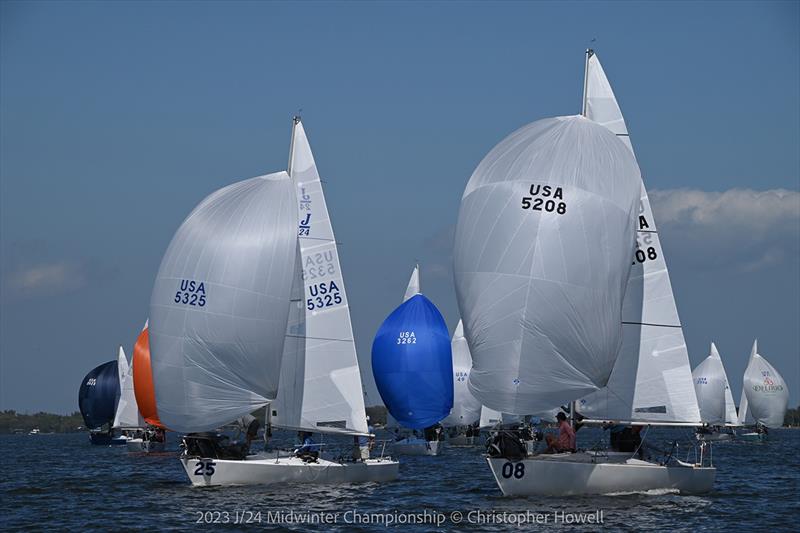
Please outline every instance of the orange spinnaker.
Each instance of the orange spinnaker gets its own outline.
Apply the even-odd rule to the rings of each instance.
[[[149,341],[149,333],[147,324],[140,334],[134,346],[133,359],[133,370],[134,392],[140,413],[147,423],[161,428],[165,428],[158,417],[155,396],[152,373],[150,358]]]

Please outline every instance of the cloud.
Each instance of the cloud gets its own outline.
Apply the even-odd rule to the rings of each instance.
[[[2,249],[2,296],[15,297],[23,299],[74,292],[85,288],[91,284],[101,285],[118,277],[120,273],[119,269],[92,258],[66,257],[42,241],[19,241],[10,244]]]
[[[77,265],[63,261],[61,262],[35,265],[13,272],[9,277],[7,283],[8,288],[12,290],[26,293],[43,292],[63,292],[81,288],[86,285],[87,278],[84,270]]]
[[[694,267],[731,268],[743,271],[753,271],[791,261],[797,262],[800,251],[800,192],[781,189],[760,191],[736,188],[721,192],[710,192],[690,189],[654,190],[649,195],[655,218],[666,252],[679,254]]]

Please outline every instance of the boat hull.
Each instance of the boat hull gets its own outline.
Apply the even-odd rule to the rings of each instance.
[[[118,436],[113,436],[107,433],[90,432],[89,437],[92,445],[125,445],[128,439],[124,435]]]
[[[737,440],[752,441],[762,441],[767,439],[767,435],[763,433],[751,432],[746,433],[741,433],[737,435]]]
[[[421,439],[406,439],[404,440],[395,442],[393,446],[393,450],[396,455],[436,456],[439,455],[441,448],[439,441],[425,441]]]
[[[700,433],[696,434],[697,439],[707,442],[721,442],[733,440],[734,436],[732,433],[724,432],[714,432],[712,433]]]
[[[587,455],[577,460],[570,456],[583,454],[561,454],[547,457],[543,456],[512,462],[504,458],[486,458],[501,492],[507,496],[562,496],[635,492],[662,489],[676,489],[683,493],[706,493],[712,489],[716,474],[716,468],[689,465],[663,466],[636,459],[624,459],[612,458],[604,460]],[[591,462],[599,460],[604,462]]]
[[[150,440],[146,441],[140,438],[133,438],[127,440],[127,449],[131,452],[149,453],[158,452],[163,452],[165,449],[165,443]]]
[[[320,458],[317,463],[308,463],[297,457],[270,457],[264,454],[250,456],[244,460],[224,460],[181,457],[181,462],[193,486],[261,485],[283,483],[340,484],[346,483],[383,482],[395,480],[399,473],[399,463],[388,458],[341,463]]]

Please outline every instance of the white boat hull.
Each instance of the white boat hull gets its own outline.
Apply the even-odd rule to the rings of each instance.
[[[144,453],[161,452],[165,451],[165,443],[150,440],[146,441],[140,438],[131,438],[126,442],[128,451],[133,452],[142,452]]]
[[[737,440],[752,441],[761,441],[767,439],[767,435],[763,433],[751,432],[746,433],[742,433],[737,435]]]
[[[393,450],[396,455],[400,455],[435,456],[439,455],[441,447],[439,441],[427,441],[420,439],[406,439],[395,442],[393,446]]]
[[[333,484],[392,481],[399,476],[399,463],[388,458],[367,460],[362,462],[336,462],[321,458],[315,463],[308,463],[297,457],[278,457],[259,454],[250,456],[245,460],[224,460],[181,457],[181,462],[192,484],[198,486],[255,485],[282,483],[292,483]]]
[[[598,462],[593,462],[590,454],[557,454],[549,456],[540,456],[515,462],[502,458],[486,458],[501,492],[507,496],[563,496],[645,491],[659,489],[675,489],[683,493],[705,493],[712,489],[716,473],[716,468],[689,465],[663,466],[636,459],[623,459],[616,457],[605,459],[595,458]]]
[[[710,433],[697,433],[696,435],[697,439],[707,442],[719,442],[732,440],[735,436],[731,433],[727,432],[714,432]]]

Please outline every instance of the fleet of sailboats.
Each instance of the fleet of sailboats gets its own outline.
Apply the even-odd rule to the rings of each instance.
[[[783,423],[790,393],[781,375],[759,353],[755,341],[744,375],[738,413],[717,345],[693,372],[658,230],[622,112],[596,53],[587,49],[581,114],[537,120],[508,135],[483,158],[466,185],[459,210],[453,258],[456,297],[461,318],[450,338],[443,316],[421,292],[419,265],[414,268],[402,302],[382,323],[372,343],[371,369],[396,439],[388,446],[395,455],[440,455],[445,435],[452,446],[478,444],[481,429],[492,432],[486,462],[502,494],[560,496],[672,489],[691,494],[711,491],[717,473],[707,449],[709,441],[760,440]],[[376,436],[366,414],[362,378],[341,262],[320,175],[301,119],[293,118],[288,169],[233,183],[207,196],[184,220],[167,248],[154,283],[147,322],[137,338],[130,364],[120,346],[117,359],[91,369],[79,386],[79,405],[93,444],[126,444],[132,452],[164,451],[166,429],[184,435],[179,459],[192,485],[385,482],[399,477],[399,461],[365,444]],[[562,448],[549,441],[545,451],[530,431],[530,420],[555,421],[557,412],[575,430],[588,423],[617,433],[634,427],[683,426],[697,430],[695,457],[682,460],[671,450],[658,457],[645,453],[640,437],[634,449],[600,449]],[[356,448],[351,460],[310,439],[312,435],[352,438]],[[303,444],[293,450],[270,447],[273,430],[296,431]],[[263,409],[265,451],[250,450],[261,422],[251,415]],[[505,438],[518,439],[522,446],[514,454],[495,444]],[[233,442],[222,431],[234,422],[241,429]]]

